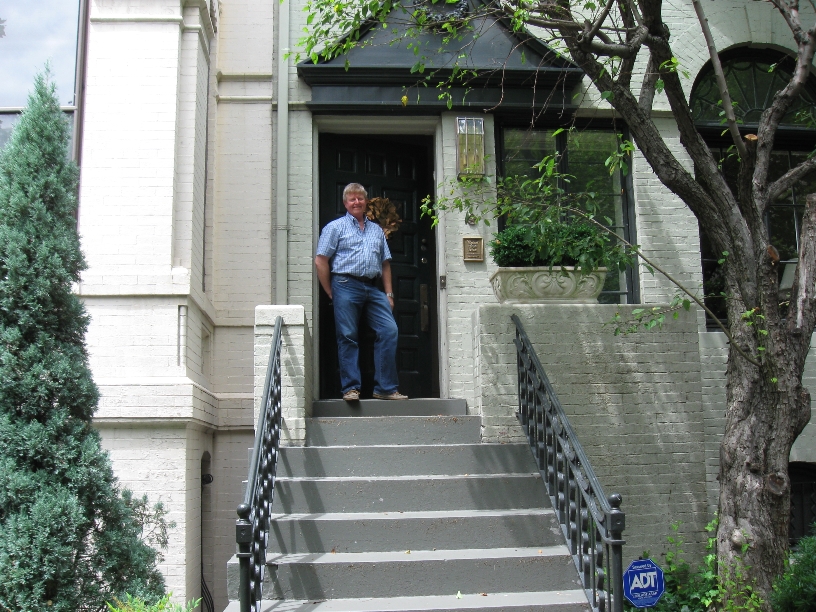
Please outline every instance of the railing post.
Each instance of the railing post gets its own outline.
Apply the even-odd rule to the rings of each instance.
[[[610,585],[613,596],[612,606],[612,612],[623,612],[624,599],[623,590],[622,547],[623,543],[622,533],[625,528],[625,513],[619,509],[623,500],[621,494],[613,493],[608,498],[611,509],[607,514],[609,533],[612,540],[610,544]]]
[[[239,518],[236,522],[236,541],[238,545],[238,551],[237,556],[239,560],[239,590],[240,612],[251,612],[251,606],[250,592],[251,586],[251,555],[252,525],[249,520],[250,508],[249,504],[239,504],[237,511]]]

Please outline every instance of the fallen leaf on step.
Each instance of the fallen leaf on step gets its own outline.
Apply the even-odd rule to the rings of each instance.
[[[460,591],[458,591],[456,597],[458,599],[462,599],[462,595]]]
[[[336,554],[336,548],[332,548],[331,552],[330,550],[331,554]]]
[[[487,593],[483,592],[479,594],[482,596],[487,596]]]
[[[408,550],[407,549],[406,554],[411,554],[411,552],[412,551]]]
[[[538,550],[538,553],[541,554],[542,554],[543,551],[542,550]]]

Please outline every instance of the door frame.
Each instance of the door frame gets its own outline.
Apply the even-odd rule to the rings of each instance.
[[[327,133],[365,136],[370,135],[423,135],[433,137],[433,147],[430,153],[433,171],[433,196],[438,197],[438,177],[444,176],[444,168],[442,160],[442,121],[440,116],[407,116],[403,117],[385,116],[354,116],[314,115],[312,121],[312,255],[316,250],[319,237],[320,174],[319,162],[320,156],[319,144],[320,134]],[[437,329],[436,348],[438,357],[437,380],[440,398],[446,399],[449,395],[448,372],[447,309],[446,291],[440,288],[439,277],[446,275],[444,221],[442,217],[434,229],[436,254],[436,289]],[[313,389],[313,400],[319,399],[320,387],[320,351],[319,332],[320,326],[319,299],[320,285],[312,267],[312,311],[313,328],[311,333],[313,349],[312,353],[313,371],[315,375]]]

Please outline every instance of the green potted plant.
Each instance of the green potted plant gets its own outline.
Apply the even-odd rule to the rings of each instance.
[[[571,193],[566,189],[572,177],[558,172],[557,156],[548,156],[534,167],[541,173],[536,177],[516,176],[499,179],[495,184],[482,180],[465,179],[450,190],[451,195],[437,201],[432,208],[429,200],[423,204],[423,213],[436,217],[437,211],[456,210],[488,225],[492,219],[504,219],[505,229],[495,234],[489,245],[491,256],[499,268],[491,275],[490,282],[499,301],[505,303],[567,302],[596,303],[609,269],[623,270],[634,262],[635,250],[620,243],[608,227],[614,224],[611,219],[600,217],[594,192]]]
[[[535,218],[519,224],[511,216],[505,229],[495,234],[489,245],[492,258],[499,267],[491,276],[490,281],[498,300],[503,303],[568,302],[595,303],[602,289],[608,269],[624,269],[632,260],[631,256],[600,223],[587,213],[551,206],[535,214]]]

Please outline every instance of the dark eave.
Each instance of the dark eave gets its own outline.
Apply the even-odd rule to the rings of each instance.
[[[502,111],[551,108],[560,112],[573,106],[570,96],[583,77],[582,70],[550,49],[530,34],[523,32],[513,32],[505,21],[488,16],[474,21],[473,31],[463,35],[462,40],[443,43],[443,34],[427,32],[406,40],[406,16],[399,12],[396,24],[388,28],[368,27],[361,33],[360,43],[346,55],[314,64],[309,59],[298,64],[298,74],[312,89],[312,100],[308,105],[313,111],[360,110],[417,113],[437,113],[449,108]],[[446,99],[441,99],[437,84],[446,81],[453,73],[454,64],[468,72],[467,80],[446,91],[451,94],[451,107]],[[417,72],[415,66],[420,59],[424,64],[423,73]],[[420,49],[418,54],[408,46],[409,42]],[[407,96],[407,104],[403,105],[403,96]]]

